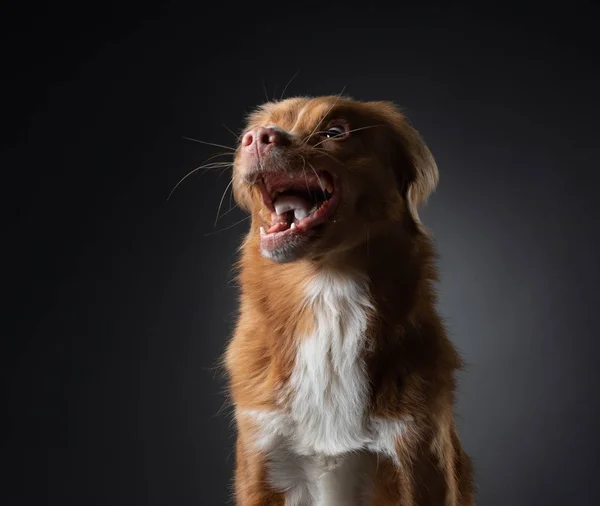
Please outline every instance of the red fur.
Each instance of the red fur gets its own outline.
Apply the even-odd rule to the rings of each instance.
[[[305,288],[324,266],[366,275],[375,309],[370,316],[366,332],[367,345],[362,356],[369,379],[371,399],[365,414],[391,420],[413,419],[406,434],[397,438],[395,450],[401,466],[382,456],[373,478],[372,506],[438,506],[471,506],[473,501],[470,459],[461,448],[453,417],[455,374],[461,362],[446,334],[436,309],[436,297],[433,286],[436,279],[435,256],[429,233],[420,222],[417,210],[437,185],[438,169],[425,143],[393,104],[382,102],[361,102],[335,97],[314,98],[297,98],[263,105],[248,118],[248,130],[258,126],[276,125],[293,135],[294,141],[282,155],[286,165],[296,171],[302,168],[301,158],[316,168],[333,172],[341,182],[341,201],[337,212],[320,236],[303,249],[303,256],[292,262],[279,264],[261,255],[259,228],[270,224],[259,190],[244,179],[253,162],[240,147],[234,165],[234,194],[237,202],[252,215],[252,224],[242,248],[239,269],[241,292],[239,320],[226,354],[231,394],[236,410],[286,410],[286,402],[281,396],[290,379],[299,340],[314,331],[315,317],[305,303]],[[269,485],[267,463],[270,456],[256,449],[257,428],[247,419],[237,416],[236,500],[238,505],[284,505],[284,492]],[[342,118],[352,130],[347,138],[325,140],[317,134],[336,118]]]

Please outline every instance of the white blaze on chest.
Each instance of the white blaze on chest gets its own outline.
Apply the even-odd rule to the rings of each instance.
[[[366,279],[330,271],[324,271],[313,279],[307,287],[307,302],[314,315],[314,333],[307,336],[298,336],[298,345],[295,362],[289,385],[291,398],[290,414],[296,429],[296,452],[336,455],[355,450],[363,446],[368,438],[366,412],[369,399],[369,387],[367,374],[362,356],[365,344],[368,312],[372,308]]]
[[[368,282],[364,278],[325,271],[310,281],[307,287],[306,302],[314,316],[314,332],[306,336],[297,336],[298,342],[294,366],[287,391],[287,402],[274,411],[242,410],[240,414],[251,418],[256,424],[255,445],[268,457],[268,480],[274,488],[285,493],[286,506],[356,506],[370,503],[371,476],[379,454],[387,455],[400,465],[395,450],[396,440],[405,430],[405,421],[376,419],[369,414],[370,391],[368,376],[363,358],[365,345],[368,314],[374,309],[369,295]]]

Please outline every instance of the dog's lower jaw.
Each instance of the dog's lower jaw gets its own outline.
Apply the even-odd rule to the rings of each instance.
[[[275,249],[268,249],[261,246],[260,251],[261,255],[266,259],[274,262],[278,264],[287,264],[295,262],[305,257],[307,252],[301,245],[287,244],[282,247]]]

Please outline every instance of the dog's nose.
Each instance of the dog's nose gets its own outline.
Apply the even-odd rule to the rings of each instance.
[[[244,134],[242,141],[242,146],[245,150],[253,152],[255,149],[259,156],[265,155],[272,147],[287,145],[288,141],[284,133],[278,129],[271,127],[258,127]]]

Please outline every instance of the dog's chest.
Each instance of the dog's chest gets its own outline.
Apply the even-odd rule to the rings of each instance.
[[[395,441],[404,429],[404,422],[379,420],[369,415],[370,391],[368,377],[363,358],[366,336],[368,313],[373,310],[367,285],[363,279],[337,276],[330,274],[314,279],[307,292],[307,302],[314,315],[314,332],[306,336],[299,336],[294,367],[280,409],[265,411],[245,411],[245,415],[250,416],[258,429],[255,444],[267,456],[269,481],[274,488],[286,492],[286,505],[352,505],[367,504],[370,486],[370,478],[376,453],[395,458]]]
[[[249,412],[259,429],[257,445],[269,458],[269,481],[275,488],[286,492],[286,505],[323,504],[354,505],[369,487],[363,484],[371,460],[362,451],[371,440],[371,429],[368,411],[370,392],[367,374],[362,357],[365,343],[368,313],[372,308],[366,283],[363,279],[337,276],[329,274],[320,276],[309,285],[307,292],[307,303],[314,316],[314,330],[310,335],[299,336],[294,366],[281,408],[275,411]]]
[[[322,274],[308,286],[307,298],[314,315],[314,331],[311,335],[299,336],[294,368],[288,386],[290,422],[293,426],[292,442],[300,453],[335,455],[354,450],[364,444],[367,429],[365,416],[369,397],[369,383],[362,356],[365,344],[368,313],[372,307],[366,282],[359,278],[329,274]]]

